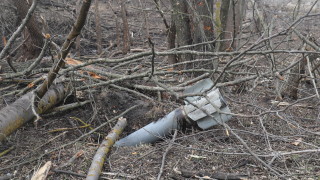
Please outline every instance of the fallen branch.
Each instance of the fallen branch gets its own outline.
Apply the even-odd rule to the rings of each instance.
[[[60,165],[58,168],[61,169],[74,163],[75,160],[80,157],[85,153],[83,152],[85,151],[81,150],[79,151],[73,156],[65,163]]]
[[[11,151],[16,147],[12,146],[11,147],[1,152],[0,153],[0,158],[5,155]],[[1,180],[1,177],[0,179]]]
[[[62,112],[73,109],[80,107],[92,102],[91,100],[86,100],[88,101],[81,102],[77,102],[64,105],[50,109],[45,115],[48,116],[50,116],[60,112]]]
[[[118,122],[117,123],[113,129],[108,135],[102,142],[94,157],[91,165],[86,178],[88,180],[95,180],[99,179],[105,159],[106,156],[109,151],[113,145],[114,143],[118,138],[127,124],[127,122],[125,118],[119,118]]]

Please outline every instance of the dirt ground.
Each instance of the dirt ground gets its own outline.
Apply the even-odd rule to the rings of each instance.
[[[62,148],[61,146],[72,142],[85,133],[118,115],[127,109],[135,105],[141,105],[138,109],[132,111],[123,116],[128,119],[128,125],[121,135],[123,137],[164,116],[182,104],[181,101],[175,101],[171,98],[163,98],[159,101],[157,92],[151,91],[139,91],[155,100],[151,101],[134,94],[111,87],[98,87],[83,91],[82,98],[71,96],[64,103],[92,99],[91,103],[66,112],[43,116],[36,126],[31,122],[26,124],[8,137],[6,142],[0,145],[0,152],[9,149],[13,149],[7,154],[0,157],[0,179],[7,175],[14,179],[30,179],[34,172],[50,160],[54,164],[47,179],[84,179],[89,168],[93,157],[101,141],[116,123],[110,121],[109,125],[86,137]],[[276,98],[273,85],[267,81],[251,89],[240,86],[230,86],[219,88],[232,112],[239,115],[233,117],[228,123],[232,130],[244,140],[249,148],[260,158],[279,173],[289,175],[283,179],[296,179],[315,180],[320,179],[320,141],[319,100],[315,98],[305,98],[315,93],[313,88],[310,84],[302,83],[299,92],[299,101],[284,98],[283,102],[296,103],[289,106],[270,103]],[[151,145],[143,145],[136,147],[113,147],[104,164],[101,179],[156,179],[163,165],[162,179],[199,179],[209,177],[215,173],[237,174],[245,175],[247,179],[257,180],[280,179],[264,165],[251,155],[247,148],[233,135],[221,126],[216,126],[211,129],[204,131],[194,128],[179,131],[173,142],[171,136],[164,140]],[[155,11],[155,6],[152,0],[132,0],[127,2],[127,13],[132,39],[131,48],[138,50],[150,49],[146,39],[150,35],[155,44],[155,50],[166,50],[166,34],[164,25],[159,13]],[[120,10],[117,1],[101,1],[101,13],[103,33],[103,45],[106,49],[116,42],[117,32],[114,11],[118,17]],[[56,36],[56,41],[61,43],[71,24],[73,15],[70,9],[52,7],[48,9],[41,9],[40,13],[46,12],[50,29]],[[84,30],[81,51],[81,60],[96,56],[95,37],[93,18],[93,9]],[[118,53],[117,47],[112,47],[103,55],[107,57],[111,56],[118,58],[126,56]],[[14,101],[18,97],[12,96],[7,96],[1,99],[0,108]],[[168,1],[163,1],[163,8],[169,18],[169,5]],[[166,64],[166,58],[156,57],[156,65]],[[65,17],[65,21],[58,25],[54,23],[56,17]],[[181,176],[180,171],[185,171],[193,173],[191,177]],[[118,71],[124,73],[133,67],[123,66]],[[56,1],[69,4],[71,8],[75,6],[73,2]],[[82,120],[91,127],[75,128],[83,125]],[[146,85],[150,83],[141,79],[140,83]],[[73,156],[77,157],[70,163],[65,165]],[[0,88],[6,87],[10,84],[2,83]],[[0,91],[5,94],[14,89]],[[73,50],[70,56],[74,57],[76,52]],[[187,81],[191,76],[184,76]],[[21,88],[23,84],[14,88]],[[132,50],[129,55],[135,54]],[[45,153],[54,150],[50,154]]]

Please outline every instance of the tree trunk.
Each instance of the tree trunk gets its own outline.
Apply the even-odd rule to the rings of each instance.
[[[270,21],[267,19],[269,19],[268,15],[265,11],[262,4],[261,0],[251,0],[251,4],[252,2],[254,16],[253,17],[255,27],[253,29],[254,32],[257,32],[262,33],[262,32],[267,30],[268,26],[267,22]]]
[[[96,29],[97,45],[97,53],[99,56],[102,52],[102,34],[101,25],[99,6],[99,1],[97,0],[95,0],[95,21]]]
[[[168,49],[172,49],[175,48],[176,34],[176,29],[174,21],[172,20],[170,27],[168,30],[167,39],[167,45]],[[173,64],[177,63],[177,56],[175,55],[169,55],[168,58],[168,62],[169,64]]]
[[[129,29],[129,25],[128,23],[126,10],[125,1],[123,0],[121,0],[121,14],[123,25],[123,45],[122,52],[123,54],[127,54],[130,50],[130,42]]]
[[[38,56],[44,43],[41,31],[41,28],[34,15],[33,14],[31,18],[29,21],[26,26],[27,27],[24,33],[24,38],[27,39],[23,46],[23,51],[21,54],[23,58],[23,59],[27,60],[28,59],[32,59]],[[13,1],[13,5],[17,8],[18,21],[21,22],[22,20],[26,15],[31,4],[31,2],[28,3],[26,0],[11,0]]]
[[[213,11],[214,1],[212,0],[201,0],[195,2],[195,10],[193,14],[194,20],[193,19],[194,23],[193,22],[194,28],[194,33],[193,40],[194,44],[200,43],[208,41],[212,41],[214,38],[214,30],[213,15]],[[213,51],[213,44],[208,44],[210,45],[198,46],[197,45],[197,50],[209,51]]]
[[[222,34],[221,35],[221,40],[225,40],[221,44],[219,48],[219,51],[231,51],[235,49],[237,44],[236,39],[240,31],[243,18],[245,14],[244,8],[245,4],[246,3],[242,0],[222,0],[221,3],[220,18]]]
[[[188,5],[186,1],[187,0],[171,0],[172,5],[173,9],[173,21],[175,22],[176,32],[176,39],[177,45],[178,47],[192,44],[192,38],[190,28],[190,20],[188,16]],[[191,61],[193,57],[189,54],[185,54],[187,55],[182,55],[179,57],[179,61]]]
[[[78,57],[78,59],[81,55],[81,49],[80,51],[81,45],[81,33],[78,37],[77,35],[76,42],[76,49],[75,47],[76,51],[76,57]],[[80,12],[81,4],[81,0],[77,0],[76,5],[76,14],[78,15]]]
[[[307,58],[303,58],[303,60],[296,65],[291,69],[290,74],[286,82],[286,85],[281,93],[282,97],[288,97],[293,99],[297,99],[298,97],[298,90],[301,78],[305,71],[306,59]]]

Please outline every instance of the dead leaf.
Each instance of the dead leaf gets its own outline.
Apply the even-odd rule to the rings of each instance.
[[[89,75],[93,78],[97,79],[101,79],[102,77],[98,75],[97,74],[92,72],[88,72]]]
[[[50,39],[51,37],[51,35],[47,33],[47,34],[44,35],[45,39]]]
[[[303,139],[301,138],[296,139],[294,142],[290,143],[294,145],[297,146],[301,143]]]
[[[75,93],[77,98],[84,98],[84,92],[82,91],[76,91],[76,93]]]
[[[33,86],[36,85],[32,82],[33,83],[30,83],[26,86],[29,88],[35,87]]]
[[[231,47],[229,47],[225,50],[228,52],[232,52],[233,50],[233,48]]]
[[[280,80],[284,80],[285,78],[278,72],[275,73],[275,74],[278,79]]]
[[[211,29],[211,26],[204,26],[204,30],[211,31],[212,27]]]
[[[84,63],[82,62],[81,61],[70,58],[65,58],[66,64],[71,65],[75,65],[73,66],[78,65],[80,65]]]
[[[174,71],[174,68],[170,68],[166,69],[166,71],[170,72]]]
[[[72,58],[67,58],[69,57],[65,58],[66,64],[74,66],[84,64],[82,61],[76,60]],[[87,71],[78,71],[81,73],[86,72],[93,78],[98,79],[102,79],[102,77],[93,72]],[[94,69],[92,66],[88,65],[88,66],[85,67],[89,68]]]
[[[76,153],[76,156],[77,158],[82,156],[84,153],[83,149],[82,151],[81,149],[80,151]]]
[[[204,4],[204,2],[202,1],[198,3],[198,6],[203,6]]]
[[[3,45],[6,46],[7,42],[6,37],[4,36],[2,36]]]

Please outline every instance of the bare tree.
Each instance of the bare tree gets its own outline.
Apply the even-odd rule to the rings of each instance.
[[[209,41],[212,41],[214,38],[214,23],[213,19],[214,15],[213,13],[214,1],[200,0],[202,1],[194,1],[192,4],[190,0],[188,0],[190,9],[191,9],[193,26],[193,42],[194,44],[201,43]],[[213,44],[207,44],[209,45],[201,46],[197,46],[197,50],[209,51],[213,51]]]
[[[184,1],[180,0],[171,0],[172,7],[173,11],[171,27],[169,31],[168,40],[168,47],[169,49],[174,47],[174,40],[176,43],[176,47],[187,46],[185,45],[197,44],[212,41],[219,36],[219,38],[223,42],[209,43],[193,47],[194,50],[203,51],[231,51],[237,47],[236,39],[240,31],[245,12],[245,8],[246,3],[244,0],[238,1],[230,0],[222,1],[216,0],[218,1],[199,0],[201,1],[188,0]],[[180,56],[179,61],[190,61],[197,57],[186,54]],[[169,57],[169,62],[171,63],[176,62],[174,57]],[[176,33],[176,38],[174,37],[174,33]]]
[[[102,52],[102,36],[101,23],[100,16],[99,5],[99,1],[97,0],[95,0],[95,19],[96,29],[97,45],[97,53],[99,56]]]
[[[129,26],[127,18],[127,12],[125,2],[124,0],[121,0],[121,15],[123,26],[123,45],[122,52],[123,54],[127,54],[130,50],[130,39],[129,30]]]
[[[190,19],[188,15],[188,5],[186,1],[184,0],[171,0],[171,2],[173,10],[173,19],[175,27],[177,48],[178,47],[192,44],[192,39],[190,27]],[[179,57],[180,62],[181,61],[190,61],[192,58],[192,56],[187,54]]]
[[[237,39],[238,35],[240,32],[243,19],[245,15],[245,6],[246,4],[244,0],[222,0],[221,3],[220,16],[221,28],[220,33],[221,31],[221,38],[219,39],[223,40],[223,41],[219,47],[219,51],[230,51],[235,50],[238,43],[237,44]]]

